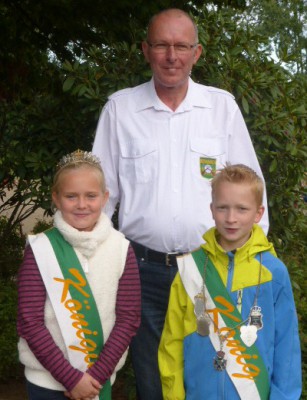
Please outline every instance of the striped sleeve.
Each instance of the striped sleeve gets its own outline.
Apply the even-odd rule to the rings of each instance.
[[[82,377],[83,373],[77,369],[73,368],[53,339],[44,322],[44,310],[46,298],[46,290],[42,279],[31,247],[27,246],[25,252],[24,259],[18,274],[18,306],[17,327],[18,335],[26,340],[29,347],[37,359],[49,373],[69,391],[72,390]]]
[[[103,384],[110,378],[119,360],[129,345],[132,338],[135,334],[140,324],[141,312],[141,291],[138,267],[135,255],[131,245],[129,245],[126,262],[123,274],[119,282],[116,304],[116,319],[115,324],[102,350],[96,363],[88,370],[89,374]]]

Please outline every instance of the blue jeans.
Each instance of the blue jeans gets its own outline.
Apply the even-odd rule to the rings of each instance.
[[[30,400],[68,400],[68,399],[64,394],[64,392],[62,391],[53,390],[38,386],[28,381],[26,381],[27,391],[29,399]]]
[[[140,275],[142,296],[142,310],[141,325],[136,335],[132,340],[130,348],[131,352],[131,358],[136,380],[137,394],[139,400],[163,400],[160,376],[158,365],[158,348],[167,310],[169,297],[170,288],[174,278],[178,270],[177,266],[167,266],[164,264],[146,262],[142,259],[138,259]]]

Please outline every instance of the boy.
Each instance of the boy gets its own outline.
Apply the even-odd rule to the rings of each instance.
[[[216,226],[205,233],[203,246],[191,253],[177,259],[179,271],[172,285],[168,311],[159,348],[159,363],[164,399],[169,400],[185,399],[190,400],[245,399],[296,400],[300,398],[301,388],[301,365],[297,318],[290,281],[286,267],[276,256],[272,245],[258,225],[265,209],[262,204],[263,182],[253,170],[243,164],[224,167],[212,180],[212,197],[211,210]]]

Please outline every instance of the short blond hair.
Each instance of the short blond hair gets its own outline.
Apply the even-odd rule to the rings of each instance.
[[[244,164],[240,164],[232,165],[227,164],[223,169],[217,171],[211,182],[212,192],[212,199],[214,199],[217,189],[221,183],[226,182],[240,184],[246,184],[250,185],[255,197],[256,202],[257,206],[261,206],[263,202],[264,185],[263,181],[257,174],[254,170]]]

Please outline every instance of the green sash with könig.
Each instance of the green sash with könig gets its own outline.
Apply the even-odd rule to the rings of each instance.
[[[217,271],[210,259],[201,248],[185,256],[177,258],[178,266],[182,282],[191,300],[194,304],[194,298],[200,291],[202,287],[204,278],[205,285],[206,306],[207,311],[214,323],[210,323],[210,332],[209,337],[212,344],[216,351],[220,351],[220,344],[217,330],[217,326],[222,335],[227,335],[222,348],[226,355],[227,363],[226,370],[242,399],[251,398],[261,400],[267,400],[269,397],[270,388],[268,375],[266,367],[258,350],[255,344],[249,347],[245,345],[241,339],[239,326],[243,325],[241,315],[234,304]],[[206,262],[206,276],[204,277],[204,266]]]
[[[64,339],[70,363],[74,367],[84,372],[89,368],[97,361],[104,344],[103,332],[99,314],[95,300],[85,274],[78,258],[72,246],[67,242],[55,227],[37,236],[29,236],[29,240],[44,282]],[[99,400],[111,400],[111,385],[109,379],[104,385],[99,395]]]

